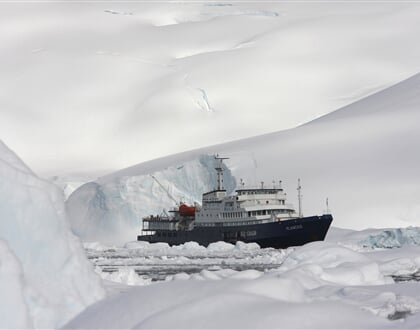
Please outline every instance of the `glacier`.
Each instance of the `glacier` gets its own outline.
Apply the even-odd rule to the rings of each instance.
[[[88,261],[79,240],[72,234],[66,218],[63,194],[56,186],[36,176],[4,143],[0,141],[0,283],[1,295],[8,298],[0,300],[0,328],[58,328],[89,305],[104,297],[104,291],[99,278],[94,272],[92,265]]]
[[[215,188],[217,182],[214,157],[207,155],[200,155],[189,160],[169,165],[164,164],[156,165],[152,171],[142,165],[132,167],[85,184],[75,191],[65,202],[72,231],[84,241],[99,241],[105,243],[123,244],[136,238],[141,232],[141,219],[147,215],[159,214],[172,208],[181,201],[188,204],[201,203],[202,194]],[[229,169],[225,165],[224,178],[224,186],[230,194],[236,188],[236,182]]]
[[[419,17],[420,5],[414,1],[379,2],[362,0],[357,2],[258,2],[213,3],[188,1],[182,3],[160,2],[155,3],[141,2],[108,3],[104,2],[53,3],[32,1],[25,5],[9,1],[1,4],[0,19],[2,30],[0,37],[3,50],[0,54],[0,85],[3,116],[0,125],[2,136],[38,174],[61,175],[63,171],[78,169],[89,171],[101,169],[114,170],[174,153],[294,127],[351,103],[408,77],[420,71]],[[208,111],[206,101],[214,111]]]

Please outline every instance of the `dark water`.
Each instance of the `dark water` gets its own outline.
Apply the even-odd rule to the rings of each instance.
[[[420,280],[420,271],[409,275],[400,275],[396,276],[392,275],[391,276],[396,283],[411,282],[419,282]]]
[[[250,269],[264,272],[270,269],[274,269],[279,267],[279,264],[235,264],[223,263],[225,264],[209,264],[205,265],[197,264],[175,265],[150,264],[146,266],[142,265],[130,265],[129,267],[133,268],[140,277],[149,278],[153,281],[164,281],[167,276],[173,275],[181,273],[185,273],[190,275],[199,273],[203,270],[215,271],[223,269],[231,269],[237,271],[250,270]],[[101,267],[103,272],[116,272],[120,267],[113,265],[103,265]]]
[[[148,254],[141,251],[121,249],[117,250],[110,249],[105,251],[86,250],[87,255],[90,261],[104,272],[112,273],[124,268],[132,268],[141,277],[155,281],[163,281],[168,276],[180,273],[192,274],[199,273],[204,270],[214,271],[228,269],[238,271],[251,270],[264,271],[277,268],[280,266],[282,259],[280,250],[272,249],[263,249],[255,251],[237,251],[233,253],[226,251],[214,251],[210,253],[199,254],[177,255],[162,255],[158,252],[152,251]]]

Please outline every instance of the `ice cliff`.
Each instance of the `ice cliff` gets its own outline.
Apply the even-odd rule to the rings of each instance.
[[[96,241],[119,244],[134,240],[141,231],[141,218],[151,214],[158,214],[175,206],[177,202],[182,201],[189,204],[196,202],[201,203],[202,194],[215,188],[217,180],[214,157],[206,155],[202,155],[188,159],[171,160],[170,165],[155,162],[152,168],[145,167],[144,164],[127,169],[86,184],[75,191],[69,198],[66,203],[68,214],[73,232],[86,241]],[[234,189],[236,182],[229,169],[225,166],[224,179],[224,186],[230,194]]]

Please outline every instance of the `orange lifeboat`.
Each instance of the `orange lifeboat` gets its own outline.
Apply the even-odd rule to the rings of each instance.
[[[182,216],[195,216],[195,214],[196,208],[192,206],[188,206],[184,204],[181,204],[179,208],[179,214]]]

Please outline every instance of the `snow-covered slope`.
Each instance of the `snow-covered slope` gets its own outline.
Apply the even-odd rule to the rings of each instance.
[[[330,112],[420,71],[420,45],[417,41],[420,33],[420,5],[414,2],[338,1],[269,2],[259,1],[215,3],[191,1],[177,3],[163,2],[54,1],[13,2],[0,3],[0,73],[0,104],[2,111],[0,125],[3,139],[21,155],[36,172],[47,171],[49,176],[76,169],[81,170],[116,169],[177,152],[288,128]]]
[[[98,241],[117,244],[135,240],[141,229],[141,218],[147,215],[162,213],[165,208],[167,211],[181,201],[185,202],[191,205],[195,202],[201,202],[201,197],[204,192],[214,189],[216,184],[215,162],[212,156],[203,155],[189,161],[176,162],[176,158],[171,160],[171,165],[167,165],[164,161],[154,163],[153,169],[143,164],[100,178],[96,181],[85,184],[75,191],[66,202],[69,220],[73,231],[85,241]],[[229,170],[225,169],[224,186],[229,193],[234,190],[236,183]]]
[[[325,200],[328,196],[334,219],[334,225],[340,227],[355,228],[380,227],[401,227],[420,224],[420,189],[416,180],[420,166],[420,155],[415,151],[420,140],[420,74],[396,85],[300,127],[293,129],[183,153],[148,162],[117,172],[116,176],[131,176],[133,171],[147,175],[168,166],[175,166],[195,159],[204,153],[211,154],[218,153],[231,158],[227,163],[237,179],[242,178],[248,185],[254,185],[263,180],[268,184],[281,179],[289,194],[289,198],[293,203],[297,177],[302,178],[304,189],[303,209],[305,214],[322,213],[325,208]],[[137,203],[141,204],[146,195],[145,204],[152,203],[149,196],[154,196],[154,205],[159,205],[161,199],[167,198],[163,190],[152,194],[149,188],[142,197],[139,192]],[[194,176],[191,180],[199,180],[194,184],[199,184],[202,178]],[[107,180],[111,180],[114,175],[109,175]],[[108,194],[107,198],[112,198],[113,194]],[[177,180],[174,175],[171,180]],[[209,183],[204,176],[205,183]]]
[[[420,135],[420,73],[409,79],[298,128],[223,145],[213,148],[226,155],[232,155],[233,174],[243,177],[250,174],[242,159],[252,159],[256,161],[255,172],[268,183],[279,175],[287,179],[286,184],[290,193],[294,191],[294,178],[301,177],[304,184],[304,205],[306,214],[321,211],[324,199],[328,196],[335,219],[335,226],[354,228],[379,227],[401,227],[420,224],[420,189],[417,181],[420,156],[416,151]]]
[[[25,328],[33,326],[37,328],[57,328],[87,306],[103,297],[104,293],[99,281],[85,255],[79,240],[72,234],[66,219],[62,192],[52,184],[35,176],[29,168],[10,150],[0,140],[0,307],[0,328]]]

